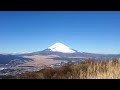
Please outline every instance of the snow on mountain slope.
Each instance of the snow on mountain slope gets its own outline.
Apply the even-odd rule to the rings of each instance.
[[[55,43],[55,44],[49,47],[48,49],[50,49],[50,51],[56,52],[69,53],[75,53],[76,51],[61,43]]]

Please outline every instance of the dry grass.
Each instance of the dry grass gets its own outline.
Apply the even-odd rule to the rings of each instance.
[[[77,64],[67,64],[61,67],[55,68],[46,68],[37,72],[29,73],[27,73],[17,76],[17,79],[120,79],[120,59],[115,59],[111,60],[101,61],[87,60]]]

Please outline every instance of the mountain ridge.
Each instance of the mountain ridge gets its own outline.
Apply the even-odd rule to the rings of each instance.
[[[82,52],[78,52],[78,51],[68,47],[68,46],[65,45],[61,43],[56,43],[46,49],[42,50],[43,51],[31,52],[33,53],[20,54],[21,56],[25,56],[40,55],[57,55],[61,57],[72,57],[70,56],[75,57],[86,57],[89,58],[87,57],[98,58],[114,58],[118,57],[116,58],[120,57],[120,54],[100,54],[94,53]],[[68,51],[64,51],[67,50],[68,50]],[[64,48],[65,50],[63,50]],[[71,51],[72,49],[72,53]],[[69,51],[70,50],[70,53]]]

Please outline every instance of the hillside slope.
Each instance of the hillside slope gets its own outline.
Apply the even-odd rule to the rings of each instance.
[[[48,68],[50,67],[40,70],[41,71],[35,72],[27,73],[19,75],[15,78],[20,79],[120,79],[120,59],[112,59],[114,60],[99,61],[91,60],[87,60],[80,63],[74,64],[67,64],[61,67],[52,68]]]

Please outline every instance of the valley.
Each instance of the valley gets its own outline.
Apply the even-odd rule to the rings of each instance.
[[[23,63],[25,64],[16,65],[19,66],[46,66],[52,64],[62,63],[61,62],[61,61],[50,59],[48,58],[60,57],[56,55],[55,55],[41,56],[43,55],[35,55],[33,56],[23,56],[26,58],[32,59],[34,61]]]

